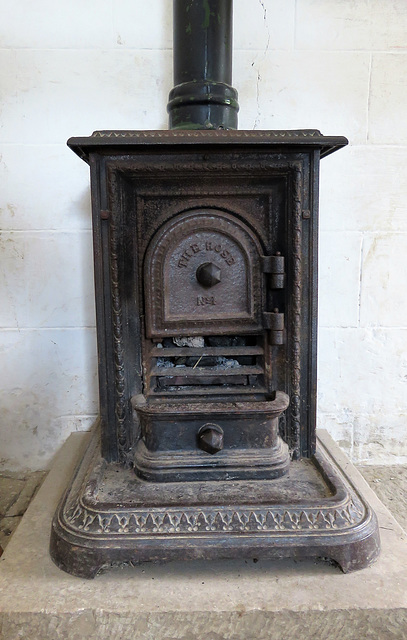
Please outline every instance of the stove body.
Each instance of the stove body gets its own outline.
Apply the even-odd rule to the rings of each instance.
[[[89,157],[94,198],[94,229],[97,294],[103,456],[109,461],[134,462],[137,475],[150,480],[218,479],[280,476],[288,469],[288,445],[294,457],[311,456],[315,451],[317,210],[315,202],[320,154],[343,140],[322,143],[319,132],[268,133],[227,132],[178,132],[129,134],[124,149],[103,132],[94,138]],[[200,438],[207,424],[214,424],[221,439],[210,454]]]
[[[372,563],[380,550],[376,516],[316,440],[316,388],[318,191],[320,159],[348,143],[344,137],[326,137],[316,130],[274,131],[237,131],[237,94],[231,83],[231,0],[174,0],[175,82],[169,101],[171,131],[97,131],[91,137],[69,139],[68,144],[91,168],[91,179],[100,400],[100,420],[92,440],[54,516],[51,538],[51,555],[58,566],[78,576],[91,577],[114,563],[204,558],[268,557],[329,557],[346,572]]]

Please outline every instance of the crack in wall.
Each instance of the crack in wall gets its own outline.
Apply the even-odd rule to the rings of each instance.
[[[264,26],[266,30],[267,36],[267,40],[266,45],[263,52],[256,69],[257,74],[256,87],[256,107],[257,111],[254,123],[254,129],[257,129],[260,123],[260,85],[262,78],[260,72],[260,67],[261,63],[265,60],[270,46],[271,34],[270,29],[268,24],[267,13],[267,9],[263,0],[258,0],[263,12],[263,16]]]

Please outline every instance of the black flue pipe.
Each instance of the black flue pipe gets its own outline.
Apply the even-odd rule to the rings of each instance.
[[[232,86],[232,0],[173,0],[174,66],[174,86],[169,95],[168,111],[170,129],[237,129],[238,93]]]

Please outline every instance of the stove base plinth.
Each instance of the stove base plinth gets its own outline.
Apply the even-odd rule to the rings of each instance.
[[[191,559],[262,558],[325,558],[336,562],[345,573],[366,567],[378,557],[380,546],[376,515],[319,441],[316,455],[312,459],[292,462],[287,476],[270,480],[236,480],[174,483],[146,482],[136,477],[133,470],[105,462],[101,457],[98,436],[96,432],[54,516],[51,538],[51,557],[60,568],[79,577],[92,578],[110,566],[123,563],[136,564],[147,561],[160,562]]]
[[[138,444],[135,457],[136,473],[142,479],[155,482],[184,482],[207,481],[230,482],[231,480],[272,479],[282,476],[288,471],[290,462],[287,445],[279,438],[275,447],[266,449],[262,448],[248,450],[240,449],[224,452],[220,455],[212,456],[202,456],[197,464],[196,454],[189,452],[176,452],[172,451],[155,453],[148,451],[141,439]]]

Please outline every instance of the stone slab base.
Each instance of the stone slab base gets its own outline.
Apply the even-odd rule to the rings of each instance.
[[[114,637],[124,640],[238,640],[317,639],[407,638],[407,539],[405,533],[355,469],[324,431],[318,436],[378,516],[383,550],[377,562],[363,570],[345,575],[337,568],[323,562],[284,560],[252,560],[174,562],[163,565],[144,564],[134,567],[114,568],[91,582],[64,573],[53,564],[48,552],[51,521],[59,499],[88,440],[88,434],[73,434],[63,447],[49,475],[29,508],[0,561],[0,638],[7,640],[26,638],[33,640],[103,640]]]

